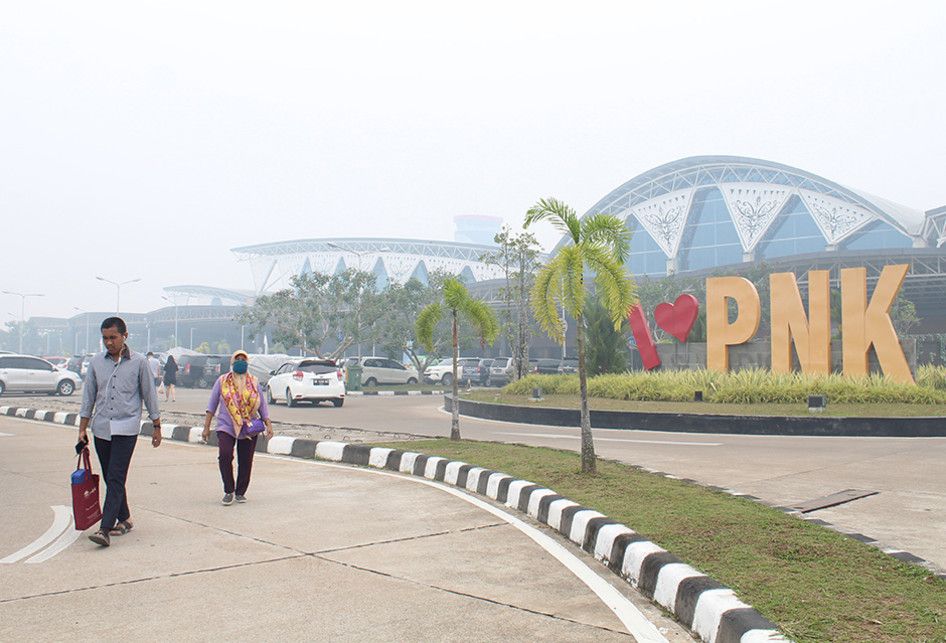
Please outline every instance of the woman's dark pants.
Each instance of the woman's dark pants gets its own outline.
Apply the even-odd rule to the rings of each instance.
[[[235,493],[240,496],[245,495],[250,481],[252,466],[258,435],[248,439],[236,439],[224,431],[217,431],[218,445],[218,458],[220,471],[224,487],[224,493]],[[234,485],[233,468],[233,456],[234,446],[236,446],[238,465],[238,473],[236,483]]]

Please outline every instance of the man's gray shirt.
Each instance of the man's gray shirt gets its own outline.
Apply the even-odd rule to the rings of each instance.
[[[146,356],[130,351],[126,345],[119,363],[114,362],[105,351],[95,355],[90,362],[84,383],[83,399],[80,414],[83,418],[91,418],[91,427],[95,437],[107,440],[113,435],[138,435],[141,421],[142,403],[146,406],[149,417],[152,421],[160,417],[157,394],[152,374]]]

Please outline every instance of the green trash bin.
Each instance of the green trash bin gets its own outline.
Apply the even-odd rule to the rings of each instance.
[[[362,387],[361,383],[362,371],[362,366],[356,362],[347,366],[347,372],[346,391],[360,391]]]

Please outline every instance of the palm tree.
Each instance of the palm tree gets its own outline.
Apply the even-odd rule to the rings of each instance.
[[[499,331],[499,325],[495,315],[487,304],[471,296],[462,282],[455,278],[448,278],[443,283],[443,303],[438,301],[427,306],[420,312],[415,323],[415,329],[418,340],[428,351],[432,351],[434,344],[434,330],[443,318],[445,312],[449,312],[451,318],[452,338],[452,390],[453,400],[452,409],[451,440],[460,440],[458,388],[459,326],[461,319],[470,325],[483,343],[492,345]]]
[[[564,344],[564,320],[559,317],[559,304],[575,319],[579,362],[580,400],[581,467],[583,473],[594,473],[597,467],[587,397],[587,382],[584,313],[586,297],[585,269],[593,273],[597,293],[615,329],[619,330],[628,310],[637,300],[635,283],[623,269],[629,250],[630,234],[623,222],[613,215],[592,214],[580,219],[572,208],[560,201],[550,198],[540,200],[527,212],[524,228],[538,221],[548,220],[572,242],[562,247],[558,254],[540,270],[531,293],[531,306],[540,325],[550,338]]]

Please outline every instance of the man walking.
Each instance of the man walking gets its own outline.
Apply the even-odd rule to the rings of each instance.
[[[107,487],[100,529],[88,538],[103,547],[110,546],[110,536],[126,534],[132,528],[125,487],[128,470],[139,432],[143,402],[153,425],[152,444],[156,449],[162,441],[158,401],[152,372],[146,356],[130,351],[125,342],[128,336],[125,322],[120,317],[109,317],[101,323],[102,339],[106,350],[95,355],[90,362],[84,384],[83,400],[80,413],[79,440],[88,443],[87,429],[91,423],[96,449]]]
[[[155,356],[153,352],[149,351],[147,354],[147,360],[154,379],[154,384],[157,392],[160,393],[162,381],[161,372],[162,370],[160,360]]]

